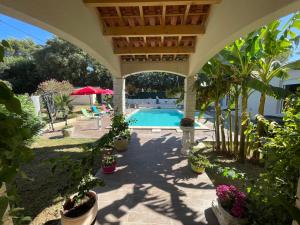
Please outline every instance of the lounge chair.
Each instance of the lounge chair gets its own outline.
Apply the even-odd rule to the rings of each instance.
[[[81,109],[82,114],[83,112],[84,117],[85,117],[89,119],[95,119],[98,117],[90,113],[85,109]]]
[[[106,104],[105,106],[103,103],[101,107],[104,112],[109,113],[110,113],[110,110],[106,108]]]
[[[100,115],[94,115],[90,113],[85,109],[81,109],[82,112],[85,118],[86,117],[88,119],[96,119],[97,127],[97,129],[100,129],[102,127],[102,123],[101,120]]]
[[[110,111],[114,111],[114,110],[110,104],[107,104],[107,106]]]
[[[99,111],[96,106],[93,105],[91,108],[94,114],[94,115],[99,116],[103,115],[103,112]]]

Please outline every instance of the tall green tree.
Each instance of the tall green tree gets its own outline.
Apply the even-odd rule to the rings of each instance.
[[[107,69],[97,62],[83,51],[75,46],[59,38],[53,38],[47,42],[45,46],[37,45],[31,40],[19,40],[11,39],[7,41],[11,45],[11,49],[7,49],[2,53],[6,56],[3,63],[0,66],[0,79],[8,81],[12,84],[14,92],[19,93],[34,93],[39,83],[51,79],[56,79],[60,81],[67,80],[74,85],[79,86],[85,86],[89,85],[94,86],[100,86],[104,88],[112,88],[112,82],[111,75],[107,70]]]
[[[283,79],[288,77],[288,69],[293,64],[287,63],[289,57],[292,51],[294,46],[298,45],[299,41],[299,38],[293,30],[300,28],[300,14],[295,14],[287,23],[282,26],[281,27],[282,23],[279,19],[273,22],[266,26],[262,27],[259,31],[259,37],[260,47],[262,51],[262,54],[258,60],[256,78],[260,80],[263,84],[260,90],[261,94],[259,103],[258,114],[264,115],[265,104],[267,95],[269,94],[268,92],[271,86],[270,83],[274,78],[278,78]],[[264,133],[263,121],[258,121],[257,132],[259,137],[262,137]],[[252,157],[254,161],[258,162],[260,157],[259,148],[261,146],[257,146],[257,148],[254,152]]]
[[[240,140],[239,153],[238,157],[239,161],[244,162],[246,154],[246,147],[245,149],[246,139],[245,132],[247,128],[247,123],[249,115],[247,111],[248,97],[248,81],[251,76],[252,72],[257,64],[257,60],[260,54],[260,48],[258,40],[259,36],[255,33],[251,33],[245,38],[241,38],[237,40],[223,51],[223,54],[228,62],[233,65],[236,69],[237,78],[241,88],[242,107],[241,108],[241,119]]]
[[[214,103],[215,111],[215,128],[216,144],[215,149],[218,151],[227,151],[226,146],[226,142],[224,130],[224,121],[222,118],[222,113],[220,104],[220,100],[229,92],[231,83],[231,76],[227,73],[228,69],[227,65],[222,64],[220,55],[217,55],[209,61],[204,65],[201,72],[198,76],[195,86],[197,93],[197,98],[200,103],[200,110],[205,111],[208,105]],[[221,144],[220,138],[223,142]]]
[[[38,73],[43,76],[45,80],[55,79],[59,81],[66,80],[70,81],[74,86],[86,86],[84,85],[100,86],[103,88],[112,88],[112,82],[111,75],[107,69],[97,62],[86,53],[82,50],[68,42],[58,38],[54,38],[47,41],[46,45],[40,50],[34,53],[34,57],[36,64]]]

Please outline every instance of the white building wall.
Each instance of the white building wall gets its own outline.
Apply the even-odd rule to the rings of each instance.
[[[265,115],[277,116],[281,116],[282,115],[281,111],[282,105],[282,100],[277,100],[273,97],[267,96],[266,102],[265,105]],[[287,80],[281,80],[277,78],[274,78],[271,82],[272,86],[282,87],[293,84],[300,84],[300,71],[298,70],[292,70],[289,72],[290,76]],[[248,112],[250,113],[251,117],[254,117],[258,112],[259,103],[260,99],[260,92],[256,91],[254,91],[250,96],[248,100]]]
[[[89,95],[79,95],[71,96],[72,102],[71,104],[74,105],[90,105],[90,99],[91,97],[91,102],[93,105],[96,101],[96,96],[95,94],[91,95],[90,94],[90,98]]]

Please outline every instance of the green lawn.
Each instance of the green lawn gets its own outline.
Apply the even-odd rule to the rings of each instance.
[[[35,218],[31,224],[34,225],[41,225],[48,221],[46,224],[54,224],[58,221],[48,222],[60,218],[59,212],[63,201],[62,193],[65,194],[65,189],[67,181],[66,171],[60,171],[55,175],[52,174],[50,169],[51,167],[47,160],[54,158],[58,158],[66,156],[70,156],[70,160],[74,160],[82,158],[86,153],[83,152],[81,146],[86,143],[94,142],[96,139],[80,139],[62,138],[56,139],[40,138],[32,145],[35,155],[35,159],[29,164],[24,166],[23,169],[28,176],[34,180],[32,181],[19,178],[17,180],[17,189],[20,196],[21,203],[25,210],[25,214]]]

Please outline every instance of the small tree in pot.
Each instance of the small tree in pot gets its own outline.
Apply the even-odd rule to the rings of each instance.
[[[129,123],[126,119],[123,114],[115,114],[112,120],[112,130],[111,130],[114,135],[113,141],[114,145],[114,148],[119,152],[125,151],[128,149],[128,145],[130,140],[130,136]]]
[[[95,178],[89,174],[83,178],[78,187],[78,193],[77,193],[66,199],[66,200],[63,206],[63,210],[61,212],[61,225],[90,225],[95,220],[98,210],[97,198],[97,194],[90,189],[96,186],[102,186],[104,185],[103,181]]]
[[[113,154],[103,154],[102,163],[102,169],[103,173],[108,174],[114,173],[116,169],[116,156]]]
[[[192,170],[196,173],[200,174],[204,172],[205,172],[205,168],[210,167],[208,166],[212,166],[211,165],[207,157],[201,154],[199,150],[198,151],[192,150],[189,155],[188,159]]]

